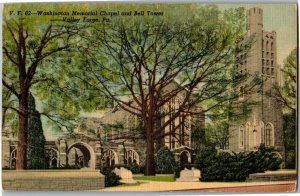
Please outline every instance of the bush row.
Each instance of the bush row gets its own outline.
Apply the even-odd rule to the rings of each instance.
[[[263,172],[267,170],[275,170],[279,169],[282,162],[278,155],[273,148],[267,148],[261,144],[257,151],[245,152],[238,153],[218,152],[213,148],[207,148],[200,152],[198,154],[195,159],[195,163],[198,164],[201,171],[201,181],[245,181],[249,174]]]

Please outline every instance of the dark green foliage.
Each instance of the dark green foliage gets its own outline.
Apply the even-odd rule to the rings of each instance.
[[[80,169],[80,166],[76,165],[62,165],[59,167],[53,167],[50,169],[72,169],[70,170],[76,169]]]
[[[296,167],[296,137],[297,139],[296,130],[297,132],[296,125],[296,114],[292,112],[291,113],[285,114],[284,113],[283,120],[284,139],[285,151],[285,167],[289,169],[295,169]]]
[[[174,171],[175,173],[175,178],[179,178],[180,176],[180,171],[184,169],[181,165],[180,167],[180,162],[176,162],[176,166]]]
[[[43,132],[42,124],[39,112],[35,109],[35,102],[34,98],[30,93],[28,103],[29,116],[28,121],[28,127],[27,146],[28,144],[27,153],[27,169],[45,169],[46,167],[45,154],[45,143],[46,141]]]
[[[134,174],[138,174],[142,173],[143,174],[145,170],[145,165],[139,165],[135,163],[131,163],[133,164],[129,164],[127,167],[127,169],[128,169]]]
[[[191,135],[193,148],[195,151],[201,150],[200,149],[208,144],[207,143],[205,136],[205,128],[200,126],[197,126],[193,125],[192,128],[192,137]]]
[[[107,166],[103,166],[100,170],[101,174],[105,175],[105,187],[108,187],[120,185],[121,183],[119,182],[121,178],[113,172],[112,168],[111,168]]]
[[[201,171],[201,181],[245,181],[249,174],[263,172],[267,170],[275,170],[279,169],[282,162],[278,155],[273,148],[267,148],[261,145],[257,151],[250,152],[248,153],[244,152],[235,154],[235,153],[231,154],[227,152],[218,152],[212,148],[207,148],[200,152],[196,157],[195,163],[198,164]]]
[[[175,172],[176,170],[177,165],[175,159],[174,155],[173,154],[167,147],[164,147],[160,149],[155,156],[155,170],[157,174],[171,174]]]

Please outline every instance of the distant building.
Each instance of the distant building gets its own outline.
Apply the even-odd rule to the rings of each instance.
[[[250,39],[251,36],[254,36],[254,42],[249,52],[242,54],[237,59],[236,70],[236,74],[241,74],[248,73],[252,75],[258,74],[262,78],[262,83],[260,87],[261,92],[250,94],[245,93],[244,91],[249,83],[249,79],[235,89],[240,92],[240,99],[246,99],[258,103],[253,108],[249,117],[246,121],[237,123],[231,123],[229,130],[229,149],[236,152],[247,151],[252,151],[257,149],[261,144],[265,144],[266,146],[275,147],[280,153],[283,158],[284,156],[283,134],[282,119],[282,107],[275,99],[266,95],[268,91],[270,91],[275,83],[279,83],[280,77],[280,65],[277,64],[277,56],[276,31],[268,32],[263,29],[263,10],[260,8],[252,8],[247,11],[247,32],[244,37],[244,40]],[[239,44],[243,43],[242,39]]]

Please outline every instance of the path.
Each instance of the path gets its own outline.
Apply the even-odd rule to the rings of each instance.
[[[275,192],[286,191],[291,192],[295,191],[296,187],[296,181],[284,181],[262,182],[163,182],[147,181],[147,182],[137,186],[110,187],[102,189],[98,191],[114,191],[119,192],[130,191],[147,191],[151,192],[156,191],[190,191],[194,192],[198,191],[205,192],[223,192],[227,191],[232,192]]]

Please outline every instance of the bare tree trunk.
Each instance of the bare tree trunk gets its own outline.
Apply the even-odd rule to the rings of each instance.
[[[3,132],[5,127],[6,113],[8,109],[6,108],[2,108],[2,112],[3,110],[2,115],[2,132]]]
[[[146,156],[146,162],[145,175],[148,176],[153,176],[155,175],[154,158],[154,144],[153,137],[149,137],[151,136],[147,137],[147,147],[146,151],[147,149]]]
[[[19,124],[18,143],[17,149],[16,166],[16,170],[22,170],[26,169],[26,165],[27,147],[27,136],[28,116],[28,106],[27,104],[28,94],[27,92],[23,92],[19,100],[20,113],[19,116]]]
[[[148,176],[153,176],[155,175],[154,158],[154,141],[152,133],[153,133],[153,125],[154,123],[147,121],[149,122],[145,123],[145,128],[147,131],[147,138],[146,143],[147,141],[146,150],[146,162],[145,175]]]

